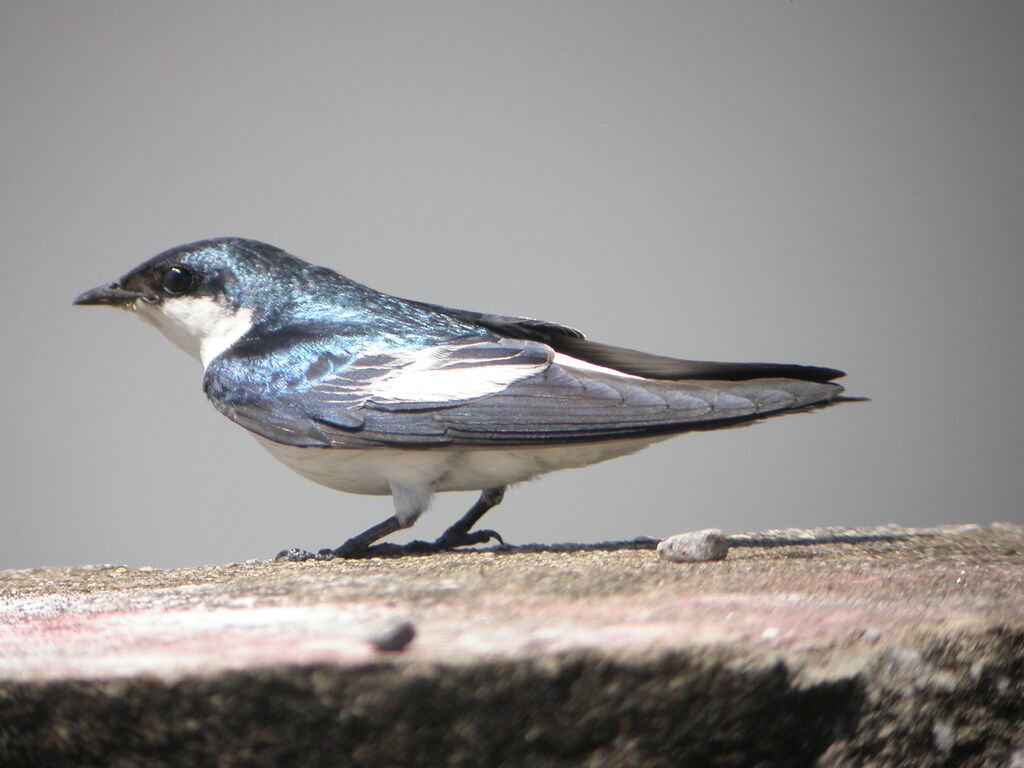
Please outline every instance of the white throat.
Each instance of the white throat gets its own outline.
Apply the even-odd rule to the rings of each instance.
[[[179,297],[164,299],[160,304],[151,304],[141,301],[136,302],[135,308],[142,318],[156,327],[168,338],[187,353],[201,361],[205,369],[210,362],[242,337],[253,325],[253,309],[236,310],[226,307],[209,297]]]

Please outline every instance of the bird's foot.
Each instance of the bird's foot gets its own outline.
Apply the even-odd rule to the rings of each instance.
[[[348,540],[336,548],[333,549],[327,548],[319,550],[316,559],[321,560],[344,559],[355,559],[372,556],[371,550],[375,550],[379,547],[390,546],[395,545],[383,545],[371,546],[357,537]]]
[[[486,544],[493,540],[500,545],[505,545],[503,538],[496,531],[489,529],[484,529],[473,531],[464,531],[453,526],[445,531],[441,536],[432,543],[436,551],[449,551],[460,547]]]
[[[335,549],[327,548],[321,549],[315,554],[303,549],[295,548],[284,550],[277,554],[274,560],[285,562],[301,562],[310,560],[323,561],[338,559],[355,559],[373,557],[392,557],[410,554],[426,554],[452,551],[458,548],[485,544],[495,541],[500,545],[506,544],[500,534],[493,530],[487,529],[472,531],[464,531],[454,527],[448,529],[434,542],[415,540],[403,545],[388,543],[369,545],[356,539],[350,539]]]
[[[428,554],[454,551],[458,548],[486,544],[493,540],[504,546],[504,540],[496,531],[485,529],[471,532],[459,531],[453,531],[449,529],[434,541],[414,540],[402,545],[385,543],[371,546],[368,551],[369,556],[391,556],[407,554]]]

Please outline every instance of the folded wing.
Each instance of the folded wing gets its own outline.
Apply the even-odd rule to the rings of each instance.
[[[774,377],[742,381],[682,381],[646,378],[595,369],[594,364],[555,363],[551,347],[528,339],[468,339],[423,349],[390,351],[353,357],[324,353],[311,360],[288,387],[275,387],[260,360],[226,354],[209,365],[203,386],[217,409],[242,426],[270,440],[288,445],[332,448],[522,446],[624,438],[727,426],[829,401],[843,390],[838,385],[806,380]]]

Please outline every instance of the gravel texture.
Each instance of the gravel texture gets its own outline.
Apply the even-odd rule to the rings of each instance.
[[[1024,527],[1005,524],[922,530],[781,531],[730,536],[727,560],[677,564],[659,559],[652,540],[603,545],[507,548],[434,555],[291,564],[260,561],[170,571],[113,566],[0,572],[0,765],[93,766],[436,765],[535,766],[1009,766],[1024,753]]]

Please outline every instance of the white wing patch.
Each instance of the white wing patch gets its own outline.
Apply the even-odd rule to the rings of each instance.
[[[556,353],[553,358],[552,362],[566,368],[592,372],[624,378],[643,380],[643,377],[638,376],[591,363],[571,356],[563,353]]]
[[[544,364],[528,357],[522,363],[511,361],[470,363],[456,356],[457,348],[433,347],[410,352],[400,357],[401,363],[384,375],[367,383],[369,399],[385,402],[440,402],[466,400],[482,397],[500,392],[515,382],[544,371],[550,363],[550,355]]]

